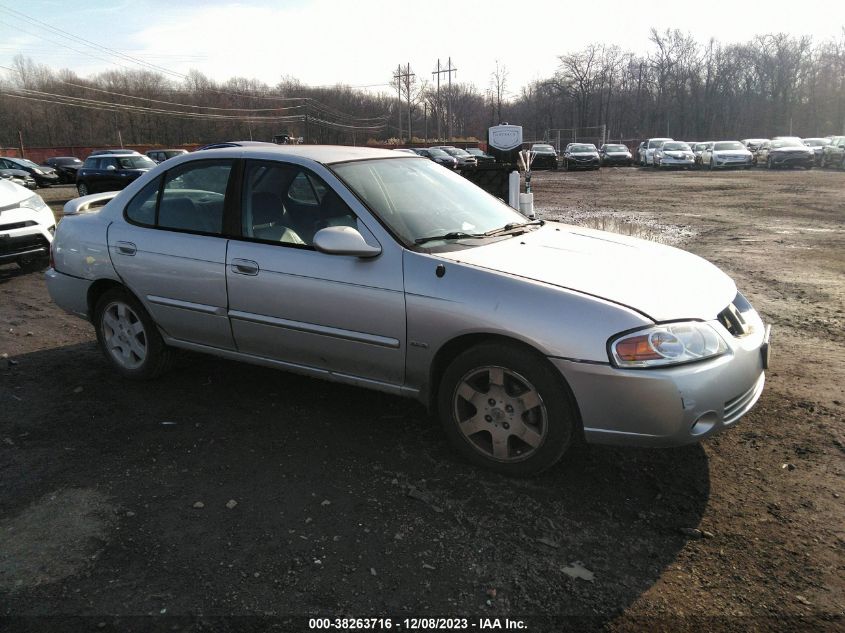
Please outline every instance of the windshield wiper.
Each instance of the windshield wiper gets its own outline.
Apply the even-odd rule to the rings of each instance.
[[[429,236],[416,239],[414,243],[418,245],[433,241],[439,241],[465,239],[481,239],[505,235],[517,231],[524,232],[525,227],[532,226],[542,226],[546,222],[543,220],[535,220],[523,223],[509,223],[502,227],[483,233],[469,233],[458,231],[449,232],[441,235]]]
[[[433,241],[439,241],[463,239],[479,239],[487,237],[489,235],[482,233],[470,233],[455,231],[440,235],[429,236],[416,239],[414,243],[418,245]]]
[[[517,230],[524,232],[525,227],[532,226],[541,226],[545,224],[545,220],[532,220],[532,221],[521,223],[509,223],[500,228],[489,231],[482,235],[489,237],[503,235]]]

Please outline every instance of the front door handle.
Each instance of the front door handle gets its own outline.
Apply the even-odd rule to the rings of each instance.
[[[252,260],[233,258],[231,264],[231,268],[232,272],[239,274],[253,276],[258,275],[259,269],[258,263]]]
[[[130,242],[119,241],[116,243],[117,251],[121,254],[130,256],[134,256],[137,252],[137,248],[135,244]]]

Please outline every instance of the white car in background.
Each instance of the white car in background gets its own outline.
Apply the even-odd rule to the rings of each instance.
[[[744,144],[739,141],[719,141],[714,143],[703,151],[701,155],[701,166],[711,169],[733,167],[744,169],[750,168],[753,163],[753,154],[748,150]]]
[[[667,141],[659,148],[655,150],[653,157],[653,163],[656,168],[676,168],[691,169],[695,163],[695,157],[691,148],[688,143],[677,141]]]
[[[40,196],[25,188],[10,181],[0,179],[0,264],[17,263],[19,267],[28,272],[47,268],[49,252],[56,226],[56,221],[52,211]]]
[[[670,138],[653,138],[648,140],[644,148],[644,152],[641,156],[641,165],[644,166],[654,165],[654,152],[661,147],[665,142],[675,140]]]

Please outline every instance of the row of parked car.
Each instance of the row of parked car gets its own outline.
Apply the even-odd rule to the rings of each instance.
[[[40,187],[62,184],[77,184],[79,191],[94,192],[112,190],[108,187],[103,189],[107,184],[115,189],[121,189],[143,172],[172,157],[187,153],[185,149],[150,150],[143,155],[133,150],[123,149],[103,149],[92,152],[84,162],[80,158],[69,156],[51,157],[40,165],[28,159],[13,157],[0,157],[0,178],[4,179],[33,190]]]
[[[800,167],[810,169],[816,166],[845,169],[845,136],[832,136],[820,138],[803,138],[791,136],[777,136],[771,139],[753,139],[698,142],[677,141],[670,138],[653,138],[642,142],[637,149],[637,161],[640,166],[653,166],[659,168],[703,168],[714,169],[735,167],[745,169],[757,166],[771,169],[785,167]]]

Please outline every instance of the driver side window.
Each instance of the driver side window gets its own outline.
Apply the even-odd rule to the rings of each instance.
[[[299,166],[274,162],[249,161],[245,170],[242,203],[242,232],[245,237],[282,244],[311,247],[317,230],[331,226],[346,226],[357,227],[356,216],[335,191],[314,174]]]

